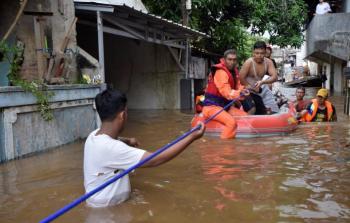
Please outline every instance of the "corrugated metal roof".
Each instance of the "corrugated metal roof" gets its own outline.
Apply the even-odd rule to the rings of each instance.
[[[144,5],[141,0],[74,0],[74,2],[81,3],[93,3],[107,5],[116,6],[125,4],[126,5],[130,7],[134,7],[137,10],[141,10],[146,13],[148,13],[148,11]]]
[[[105,4],[97,3],[101,1],[102,0],[89,1],[91,0],[75,0],[75,2],[80,4],[93,6],[94,5],[98,6],[99,5],[113,6],[114,8],[114,14],[119,12],[120,13],[128,13],[136,18],[142,20],[146,18],[148,22],[160,25],[162,25],[169,29],[176,29],[177,32],[182,31],[195,36],[207,37],[208,39],[209,35],[207,35],[207,34],[175,22],[150,13],[144,12],[142,9],[138,10],[135,8],[125,4],[117,5]]]
[[[210,37],[207,34],[191,28],[187,26],[185,26],[179,23],[177,23],[171,20],[166,19],[160,16],[155,15],[150,13],[146,13],[140,10],[137,10],[132,7],[130,7],[124,4],[124,5],[121,6],[124,7],[126,9],[131,10],[128,12],[134,11],[140,14],[141,15],[147,16],[150,18],[152,18],[159,21],[162,21],[162,24],[167,24],[176,27],[186,29],[186,30],[197,34],[198,35],[206,37]]]

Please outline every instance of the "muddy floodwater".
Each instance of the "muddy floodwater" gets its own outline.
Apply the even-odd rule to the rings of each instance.
[[[276,136],[267,138],[241,139],[222,141],[219,138],[207,135],[193,144],[177,158],[166,164],[157,168],[139,169],[131,176],[132,196],[127,202],[110,208],[92,209],[81,204],[54,222],[122,223],[137,222],[164,222],[171,223],[200,222],[204,223],[223,222],[350,222],[350,119],[343,115],[343,97],[332,97],[338,112],[338,123],[301,125],[295,132],[285,136]],[[51,151],[12,161],[0,165],[0,222],[36,222],[83,194],[83,140]],[[166,144],[188,129],[192,114],[177,111],[129,111],[129,122],[123,135],[137,137],[142,144],[142,148],[153,150]]]

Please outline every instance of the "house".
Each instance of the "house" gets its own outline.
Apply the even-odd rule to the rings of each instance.
[[[327,75],[326,87],[333,93],[339,95],[343,94],[347,87],[344,74],[344,68],[349,66],[350,50],[350,0],[335,0],[333,1],[328,1],[332,7],[333,13],[330,13],[322,15],[317,15],[313,16],[310,12],[310,18],[311,21],[308,25],[306,32],[306,59],[314,62],[318,64],[318,73]],[[310,7],[308,11],[313,12],[318,1],[308,1]]]
[[[122,1],[105,1],[75,0],[76,15],[78,19],[77,28],[77,37],[78,45],[100,61],[102,68],[101,78],[106,84],[114,87],[126,93],[128,98],[128,107],[132,109],[191,109],[191,94],[193,96],[193,79],[189,72],[192,64],[196,63],[204,69],[206,61],[191,57],[190,48],[190,40],[200,38],[206,38],[206,34],[202,33],[190,28],[152,14],[148,13],[141,1],[134,1],[135,7]],[[204,70],[198,75],[204,78],[206,74]]]
[[[148,13],[140,0],[105,0],[87,1],[59,0],[25,0],[21,1],[5,0],[0,2],[0,38],[5,38],[6,44],[12,46],[17,45],[21,53],[16,56],[22,58],[18,75],[28,85],[39,95],[24,91],[20,86],[12,86],[8,76],[12,60],[3,59],[0,63],[0,162],[56,147],[85,137],[100,124],[94,105],[94,97],[109,84],[127,93],[130,108],[147,109],[177,109],[183,107],[191,108],[191,102],[194,91],[194,77],[190,75],[191,60],[190,53],[190,38],[207,38],[205,34],[179,24]],[[92,75],[92,84],[80,84],[82,75]],[[53,118],[50,122],[43,119],[48,111]],[[181,90],[187,90],[187,94],[181,97]],[[41,88],[36,88],[42,82],[47,83]],[[49,103],[42,103],[43,97]],[[14,53],[5,56],[14,57]],[[205,65],[202,60],[199,64]],[[53,95],[49,98],[48,93]]]

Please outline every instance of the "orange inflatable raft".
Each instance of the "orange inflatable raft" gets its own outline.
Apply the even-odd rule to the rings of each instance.
[[[275,114],[269,115],[256,115],[238,116],[234,116],[237,122],[237,138],[243,138],[258,137],[278,135],[283,135],[288,133],[296,129],[298,122],[295,118],[296,112],[292,103],[281,108],[280,112]],[[215,135],[221,133],[223,126],[219,121],[212,120],[206,124],[206,133],[210,133]],[[191,126],[193,127],[197,125],[199,121],[204,121],[205,119],[201,113],[195,115],[191,122]]]

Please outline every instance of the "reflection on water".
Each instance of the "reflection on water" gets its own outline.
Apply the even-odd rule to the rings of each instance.
[[[199,140],[181,155],[169,163],[157,168],[137,170],[131,178],[133,191],[130,200],[119,206],[100,209],[91,209],[82,204],[61,218],[56,222],[123,222],[280,222],[350,222],[350,131],[349,118],[342,116],[342,98],[336,96],[333,100],[337,106],[340,122],[331,124],[318,124],[302,125],[290,135],[264,138],[222,141],[215,137],[206,137]],[[52,151],[0,165],[0,218],[2,223],[13,222],[35,222],[68,203],[83,193],[82,159],[83,155],[83,142],[78,142]],[[125,134],[139,138],[144,148],[151,149],[158,148],[185,131],[189,125],[192,116],[175,111],[130,111],[129,122]]]

